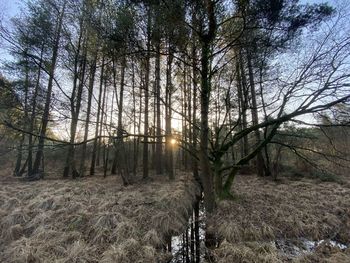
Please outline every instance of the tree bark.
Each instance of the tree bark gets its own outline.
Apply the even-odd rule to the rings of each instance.
[[[245,130],[247,127],[247,116],[248,102],[247,87],[247,83],[246,76],[244,68],[244,63],[241,50],[239,50],[238,55],[239,66],[238,70],[240,71],[240,75],[241,85],[238,86],[241,88],[240,95],[241,107],[242,125],[242,130]],[[243,140],[243,146],[242,157],[248,155],[249,149],[248,137],[244,135]]]
[[[101,147],[102,143],[102,136],[106,134],[105,133],[103,129],[103,124],[106,123],[107,123],[107,113],[106,115],[107,109],[107,104],[106,100],[107,86],[107,78],[104,78],[104,87],[103,92],[102,105],[100,118],[99,129],[98,133],[100,136],[98,139],[97,146],[96,165],[96,166],[100,166]],[[114,96],[112,96],[112,101],[114,98]],[[111,117],[113,113],[114,112],[111,112]],[[106,145],[102,146],[105,147],[105,146]]]
[[[95,172],[96,158],[98,143],[99,126],[100,126],[100,117],[103,112],[103,107],[101,107],[101,103],[103,91],[103,87],[104,81],[103,83],[104,73],[104,57],[102,57],[102,61],[100,79],[100,85],[98,101],[97,115],[96,119],[95,134],[95,138],[93,142],[93,147],[91,160],[90,171],[90,175],[94,175]],[[103,115],[101,118],[103,120]],[[102,121],[101,122],[102,123],[103,121]]]
[[[124,96],[125,76],[126,62],[126,58],[124,55],[122,59],[120,90],[119,102],[118,109],[118,117],[117,136],[117,140],[116,147],[119,164],[119,169],[123,182],[124,186],[126,186],[132,183],[132,181],[130,177],[128,161],[126,157],[126,151],[123,138],[123,102]]]
[[[40,55],[40,59],[38,69],[38,73],[36,81],[35,88],[32,100],[32,108],[30,120],[29,130],[30,134],[28,136],[28,169],[27,174],[28,178],[32,173],[33,165],[33,138],[32,134],[34,131],[35,122],[36,114],[36,110],[37,98],[40,86],[41,73],[42,63],[43,63],[44,45],[42,45]]]
[[[255,86],[254,76],[252,64],[252,60],[251,55],[249,50],[247,50],[247,60],[249,75],[250,89],[252,105],[251,113],[252,115],[252,121],[253,125],[257,125],[259,124],[258,111]],[[257,173],[260,177],[264,175],[265,168],[264,161],[261,151],[259,151],[256,158],[256,169]],[[256,146],[260,143],[261,139],[260,135],[260,131],[258,129],[254,131],[255,141]]]
[[[147,33],[147,46],[145,64],[145,81],[144,85],[145,99],[144,120],[144,134],[145,136],[143,140],[144,140],[143,147],[143,178],[146,179],[149,177],[148,168],[148,135],[149,123],[148,119],[149,97],[149,82],[150,60],[150,41],[151,35],[150,37],[151,31],[151,15],[150,8],[149,6],[148,12]]]
[[[161,105],[160,107],[161,101],[160,99],[161,95],[161,88],[160,81],[161,83],[160,74],[160,36],[158,36],[156,50],[155,72],[156,104],[156,133],[157,139],[156,138],[155,166],[157,175],[162,173],[162,146],[161,127]]]
[[[82,145],[82,153],[80,165],[80,176],[84,176],[85,170],[85,166],[87,150],[87,143],[88,135],[91,113],[91,108],[93,92],[94,84],[95,80],[96,66],[98,54],[97,48],[96,46],[94,51],[93,58],[93,59],[90,66],[90,72],[88,88],[88,100],[86,118],[85,123],[84,138],[84,142]]]
[[[195,35],[195,32],[192,32],[192,84],[193,94],[192,98],[193,100],[192,105],[193,103],[192,122],[192,151],[194,154],[191,159],[192,165],[192,169],[193,175],[196,181],[200,182],[199,174],[198,170],[197,149],[198,128],[197,127],[197,95],[198,83],[197,60],[197,50],[196,46],[197,46]],[[197,22],[196,15],[196,10],[194,10],[192,16],[192,23],[195,28]]]
[[[200,147],[199,154],[201,173],[201,181],[203,186],[204,198],[204,205],[209,217],[213,212],[216,206],[213,179],[213,174],[210,165],[208,145],[209,141],[209,127],[208,122],[209,104],[211,89],[211,66],[210,61],[212,44],[215,38],[216,32],[215,1],[207,0],[205,7],[205,12],[207,16],[207,32],[200,34],[201,48],[201,88],[200,97],[201,111],[200,134]],[[207,229],[205,239],[205,243],[207,247],[214,247],[216,242],[214,234]]]
[[[201,64],[202,67],[201,72],[201,92],[200,96],[201,104],[201,112],[200,135],[200,153],[199,151],[201,174],[201,180],[203,184],[204,196],[204,202],[206,209],[208,213],[213,213],[215,206],[215,200],[213,182],[213,175],[210,166],[210,162],[208,157],[209,153],[208,149],[209,133],[208,119],[209,107],[209,101],[211,88],[209,67],[210,45],[210,41],[206,38],[202,39]]]
[[[61,38],[61,34],[63,22],[63,17],[65,12],[66,4],[65,0],[60,16],[59,17],[55,34],[56,34],[54,42],[53,50],[51,59],[51,63],[49,71],[49,78],[48,83],[47,92],[42,120],[41,129],[38,143],[38,147],[33,167],[33,174],[38,174],[40,165],[43,158],[44,143],[48,124],[49,120],[49,117],[51,102],[53,83],[54,76],[56,67],[57,57],[58,57],[59,43]]]
[[[75,149],[74,145],[80,110],[82,93],[85,72],[86,64],[86,46],[84,45],[83,55],[82,61],[79,61],[81,56],[81,43],[83,35],[82,29],[79,38],[78,49],[76,53],[75,59],[74,72],[73,87],[72,94],[70,100],[71,113],[70,136],[70,143],[68,149],[63,175],[64,178],[68,178],[70,170],[72,171],[72,177],[78,176],[78,172],[75,166]]]
[[[171,100],[173,86],[172,88],[172,66],[173,58],[170,46],[169,47],[169,54],[167,60],[166,83],[166,118],[165,122],[166,138],[166,169],[170,180],[174,180],[173,154],[173,150],[174,144],[173,146],[172,141],[171,120],[172,112],[172,98]]]

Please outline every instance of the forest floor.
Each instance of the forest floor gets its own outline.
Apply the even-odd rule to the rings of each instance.
[[[210,231],[217,232],[220,243],[219,247],[213,250],[214,257],[218,263],[238,262],[334,262],[341,263],[350,262],[350,182],[344,179],[343,183],[329,182],[324,182],[308,179],[293,180],[285,178],[277,182],[251,175],[239,175],[235,180],[233,188],[236,197],[234,201],[225,201],[221,202],[215,215],[211,218],[213,226],[219,227]]]
[[[193,204],[199,194],[199,188],[190,175],[178,172],[175,182],[169,182],[166,177],[152,176],[153,179],[146,182],[142,180],[131,186],[123,187],[119,176],[111,176],[104,178],[100,175],[93,177],[74,180],[66,180],[50,178],[36,182],[24,182],[12,177],[0,176],[0,262],[16,263],[59,262],[100,262],[104,263],[115,262],[167,262],[172,256],[163,249],[169,236],[183,233],[186,229]],[[277,182],[252,175],[239,175],[235,180],[233,188],[236,200],[219,202],[217,211],[210,220],[209,231],[216,232],[220,245],[212,250],[213,258],[217,263],[240,262],[350,262],[350,231],[350,181],[337,182],[321,182],[309,179],[294,180],[283,178]]]
[[[41,262],[126,262],[164,262],[172,256],[161,251],[169,235],[182,233],[187,225],[187,220],[192,211],[192,206],[199,192],[199,187],[189,176],[177,174],[177,179],[170,183],[166,177],[152,176],[153,180],[145,182],[141,181],[131,186],[123,187],[120,178],[115,176],[105,178],[97,177],[73,180],[47,179],[35,182],[24,182],[8,177],[0,177],[0,262],[34,263]]]

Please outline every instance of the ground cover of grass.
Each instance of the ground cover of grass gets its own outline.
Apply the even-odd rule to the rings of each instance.
[[[318,247],[311,253],[302,253],[298,256],[291,257],[276,247],[275,240],[288,240],[295,243],[296,247],[301,237],[308,240],[334,240],[349,245],[350,241],[350,190],[349,183],[322,182],[306,179],[295,181],[285,178],[277,182],[251,175],[238,175],[232,189],[236,197],[235,201],[224,201],[219,204],[217,211],[211,219],[210,226],[218,228],[210,230],[216,232],[220,241],[219,247],[213,250],[214,257],[218,263],[235,262],[350,262],[350,249],[343,250],[331,246],[326,242]]]
[[[12,179],[0,178],[0,262],[15,263],[60,262],[106,262],[164,262],[164,258],[169,257],[162,250],[168,236],[183,232],[187,224],[187,220],[192,211],[192,205],[199,193],[199,188],[190,175],[180,174],[174,182],[169,182],[166,177],[153,177],[152,181],[146,183],[141,181],[131,186],[123,187],[120,178],[114,177],[103,178],[99,176],[74,180],[49,179],[35,182],[24,182]]]

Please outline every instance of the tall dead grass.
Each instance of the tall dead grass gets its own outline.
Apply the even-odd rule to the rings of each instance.
[[[182,173],[175,182],[168,182],[166,178],[159,177],[150,183],[144,184],[140,182],[132,186],[125,188],[117,177],[101,178],[89,178],[72,181],[56,180],[46,180],[33,183],[29,183],[10,180],[0,186],[0,262],[17,263],[55,262],[59,263],[72,262],[126,262],[156,262],[160,258],[164,256],[159,248],[163,246],[168,235],[182,232],[187,223],[187,219],[199,190],[192,177]]]
[[[277,239],[297,239],[302,237],[310,240],[333,239],[345,244],[350,244],[350,188],[348,184],[328,183],[316,183],[310,180],[304,179],[300,181],[282,181],[278,183],[254,176],[240,175],[235,182],[233,190],[237,197],[235,201],[225,201],[220,203],[217,213],[211,219],[211,225],[217,226],[218,238],[223,242],[219,249],[213,251],[218,262],[283,262],[287,259],[280,255],[276,257],[275,250],[267,255],[264,250],[252,248],[251,244],[270,243]],[[350,262],[349,256],[346,261]]]

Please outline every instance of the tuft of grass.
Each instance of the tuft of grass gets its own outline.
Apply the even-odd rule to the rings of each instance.
[[[310,240],[318,240],[337,237],[344,244],[350,244],[350,189],[348,185],[331,182],[315,183],[315,181],[307,178],[302,178],[297,181],[285,179],[277,185],[275,182],[254,176],[238,175],[232,190],[239,197],[232,201],[223,201],[219,203],[217,212],[210,218],[211,224],[218,227],[217,231],[220,240],[225,240],[227,246],[235,251],[237,244],[242,244],[242,249],[249,259],[252,252],[258,259],[259,253],[253,249],[247,249],[248,243],[268,243],[280,238],[297,239],[303,237]],[[223,252],[216,255],[215,259],[224,262],[264,262],[262,261],[240,261],[238,254],[227,251],[227,255]],[[278,255],[280,261],[284,261],[283,256]]]
[[[55,263],[82,262],[94,263],[101,262],[156,262],[161,258],[169,258],[168,254],[164,253],[161,249],[169,233],[179,233],[183,231],[187,223],[187,218],[190,214],[192,206],[200,189],[193,177],[183,173],[174,182],[169,182],[164,176],[160,176],[148,184],[136,184],[127,188],[123,187],[120,178],[113,177],[105,178],[86,178],[73,181],[52,179],[30,183],[12,180],[0,186],[0,206],[0,262],[18,263],[57,262]]]
[[[101,263],[120,262],[131,263],[143,263],[141,262],[149,263],[153,263],[156,256],[156,252],[154,248],[150,246],[142,246],[139,242],[134,239],[128,239],[119,245],[112,245],[108,250],[104,252]]]
[[[322,182],[333,182],[342,184],[343,182],[343,180],[338,176],[337,175],[326,172],[315,171],[311,173],[310,177],[316,179],[320,180]]]
[[[267,243],[254,242],[242,243],[232,243],[224,241],[218,249],[214,250],[214,255],[218,263],[229,263],[233,262],[242,263],[276,263],[282,262],[278,257],[277,249],[271,244]]]
[[[6,228],[3,233],[1,238],[3,238],[5,240],[13,241],[18,239],[24,235],[24,231],[23,227],[19,224],[18,224],[10,226],[7,230]]]
[[[142,240],[144,244],[149,244],[156,248],[158,248],[164,245],[164,240],[160,237],[158,233],[155,229],[150,229],[145,235]]]
[[[347,249],[343,251],[338,248],[331,245],[327,242],[323,242],[322,244],[317,247],[314,253],[308,254],[301,257],[295,260],[296,263],[312,263],[316,262],[325,263],[346,263],[350,262],[350,248],[347,248]]]

